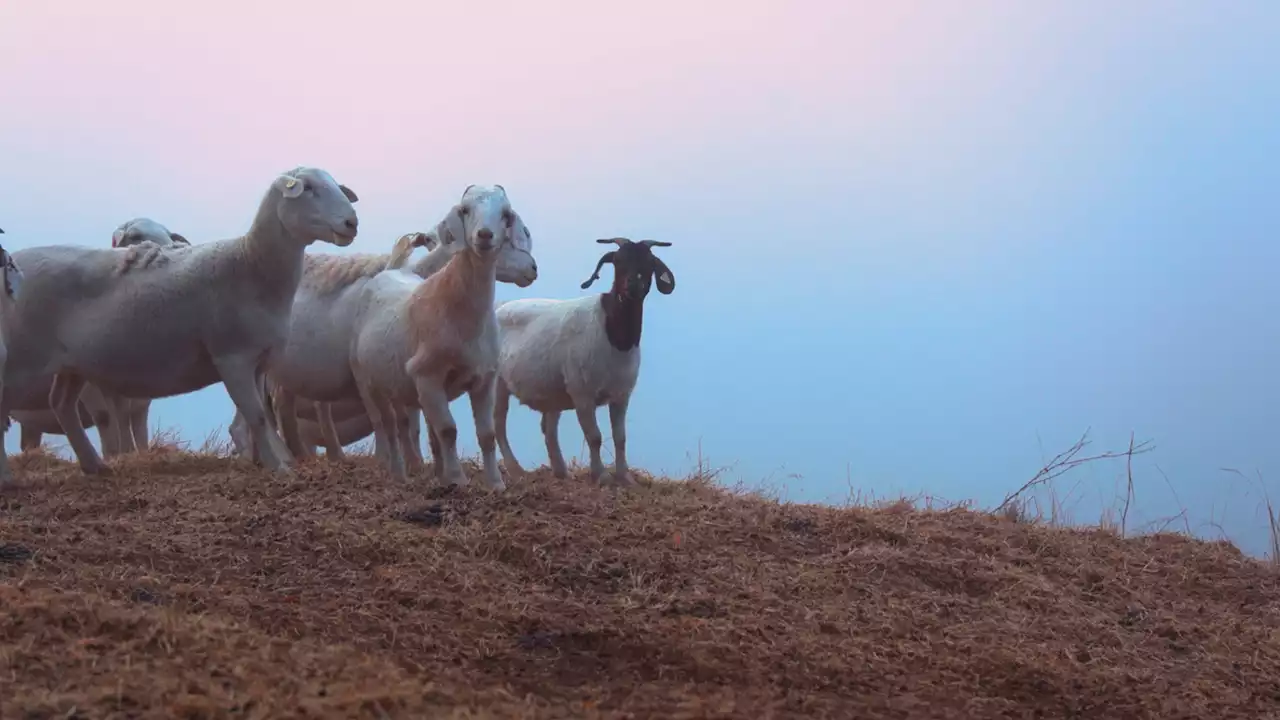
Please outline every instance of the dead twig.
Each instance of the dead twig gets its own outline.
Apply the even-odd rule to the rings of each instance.
[[[1082,465],[1102,460],[1117,459],[1124,457],[1130,458],[1135,455],[1145,453],[1155,449],[1150,440],[1135,445],[1131,442],[1129,449],[1125,451],[1109,451],[1080,458],[1080,454],[1090,443],[1087,429],[1079,440],[1069,448],[1061,452],[1053,458],[1020,488],[1006,496],[1002,502],[995,508],[995,512],[1001,512],[1007,505],[1020,497],[1028,490],[1051,482],[1058,477]]]

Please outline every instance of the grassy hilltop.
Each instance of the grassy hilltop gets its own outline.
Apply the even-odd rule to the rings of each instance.
[[[583,475],[561,482],[540,471],[502,495],[395,484],[366,456],[341,466],[315,462],[288,481],[216,455],[162,449],[120,461],[112,479],[86,479],[69,463],[41,453],[12,459],[19,483],[0,495],[0,718],[458,717],[1027,718],[1268,718],[1280,711],[1280,572],[1226,544],[1165,533],[1127,540],[1108,530],[1070,530],[972,510],[924,511],[907,504],[843,508],[788,504],[720,488],[706,479],[648,479],[630,493],[592,487]]]

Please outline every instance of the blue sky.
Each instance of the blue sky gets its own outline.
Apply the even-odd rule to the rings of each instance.
[[[140,0],[97,10],[6,6],[0,13],[0,220],[6,248],[56,243],[108,245],[111,229],[130,216],[149,215],[198,242],[242,233],[271,174],[301,163],[323,166],[360,193],[361,234],[351,251],[382,251],[401,233],[433,224],[467,183],[502,182],[533,233],[541,276],[532,288],[501,287],[499,297],[577,297],[600,252],[593,239],[619,234],[672,241],[660,254],[678,277],[677,292],[648,300],[642,373],[628,424],[631,464],[672,475],[689,472],[697,446],[732,479],[770,483],[797,500],[844,500],[850,488],[879,496],[923,493],[992,506],[1091,426],[1096,450],[1120,448],[1133,432],[1159,447],[1134,463],[1139,525],[1187,509],[1192,527],[1210,536],[1216,523],[1249,552],[1265,548],[1258,487],[1219,471],[1224,465],[1261,473],[1280,500],[1280,381],[1274,280],[1280,261],[1280,5],[1268,2],[1019,3],[1015,2],[839,3],[746,2],[732,15],[671,2],[611,11],[555,5],[531,14],[498,2],[487,19],[444,8],[273,6],[248,18],[237,4],[164,14]],[[153,422],[197,440],[231,420],[231,403],[217,386],[153,406]],[[1098,464],[1066,476],[1057,487],[1077,521],[1094,521],[1119,492],[1121,464]],[[535,414],[520,408],[512,414],[513,444],[526,466],[546,461]],[[312,38],[333,34],[332,42],[280,43],[307,16]],[[476,446],[464,400],[454,404],[466,452]],[[564,447],[581,449],[581,433],[570,414],[561,422]],[[54,28],[68,40],[39,40]]]

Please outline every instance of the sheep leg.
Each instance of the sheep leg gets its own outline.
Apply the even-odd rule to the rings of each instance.
[[[425,459],[421,452],[421,436],[422,414],[420,409],[415,407],[406,407],[408,423],[409,446],[411,455],[419,467],[419,471],[425,471]]]
[[[393,408],[396,420],[400,446],[408,472],[413,477],[425,472],[425,463],[420,451],[420,438],[418,433],[419,417],[420,410],[397,404]]]
[[[332,413],[332,407],[330,403],[322,402],[314,402],[320,431],[324,446],[327,461],[341,461],[346,459],[335,428]]]
[[[615,459],[613,477],[614,481],[622,485],[630,485],[634,484],[630,477],[628,464],[626,458],[626,431],[625,427],[626,415],[629,403],[629,397],[620,401],[609,403],[609,413],[615,453]]]
[[[9,467],[8,460],[7,448],[3,446],[3,435],[6,434],[11,425],[11,420],[8,407],[0,399],[0,420],[3,424],[4,433],[0,435],[0,488],[12,481],[12,473]],[[3,367],[5,356],[4,352],[0,351],[0,398],[3,398]],[[22,425],[22,442],[26,441],[26,427]],[[37,447],[39,440],[39,434],[37,434]]]
[[[302,441],[298,425],[296,395],[283,387],[277,387],[276,408],[278,417],[280,432],[291,454],[302,459],[314,453],[308,453]]]
[[[561,479],[567,478],[568,472],[559,441],[558,431],[561,412],[557,411],[542,413],[541,425],[548,454],[548,461],[554,477]]]
[[[428,420],[426,422],[429,448],[432,456],[433,473],[437,479],[443,479],[442,460],[443,456],[438,437],[433,427]]]
[[[449,408],[449,399],[444,389],[443,378],[429,378],[417,377],[415,382],[420,404],[429,427],[438,441],[440,453],[435,455],[438,475],[454,486],[463,486],[468,483],[468,479],[461,466],[457,451],[457,432],[456,423]]]
[[[61,372],[56,374],[49,395],[50,406],[78,460],[82,471],[88,475],[108,476],[112,474],[110,469],[103,461],[89,440],[82,423],[79,413],[79,397],[86,384],[85,378],[70,372]]]
[[[20,424],[20,448],[24,453],[40,447],[43,433],[34,428],[24,424]]]
[[[129,399],[114,393],[102,392],[102,396],[106,402],[112,422],[119,440],[118,452],[121,454],[138,452],[138,445],[133,433],[133,424],[131,416]]]
[[[514,479],[522,477],[526,473],[514,455],[508,440],[507,429],[507,420],[509,412],[511,393],[500,375],[496,380],[495,391],[494,419],[497,442],[502,454],[505,468],[510,476]]]
[[[275,389],[274,385],[269,391],[267,385],[267,376],[264,369],[258,368],[255,372],[255,381],[258,394],[263,398],[263,405],[266,415],[268,423],[279,432],[279,413],[275,395]]]
[[[255,459],[269,470],[286,475],[294,474],[289,467],[292,458],[284,442],[270,425],[257,378],[256,358],[240,355],[215,357],[213,361],[226,390],[247,425]]]
[[[590,454],[590,476],[593,481],[600,482],[605,469],[601,458],[602,436],[596,417],[596,408],[594,404],[578,403],[575,408]]]
[[[93,419],[98,433],[103,454],[109,458],[114,457],[121,454],[121,443],[118,426],[110,404],[97,387],[87,383],[81,393],[80,402]]]
[[[375,444],[375,454],[388,468],[395,479],[403,481],[407,479],[396,432],[394,412],[387,398],[366,383],[357,381],[357,387],[359,394],[373,425]]]
[[[498,467],[494,421],[494,411],[496,374],[471,385],[469,395],[478,442],[481,452],[484,478],[489,489],[496,491],[506,490]]]
[[[133,435],[138,450],[150,450],[148,427],[149,409],[151,401],[146,399],[133,399],[129,401],[130,409],[129,417]]]
[[[245,435],[243,416],[237,411],[228,427],[228,433],[232,442],[234,453],[239,456],[243,456],[252,453],[252,447],[250,442]]]

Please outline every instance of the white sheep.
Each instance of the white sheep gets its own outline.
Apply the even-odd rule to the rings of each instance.
[[[11,334],[5,380],[21,384],[55,371],[49,401],[85,473],[104,474],[111,472],[88,441],[75,406],[86,381],[122,396],[153,399],[191,392],[221,381],[249,426],[260,461],[270,469],[289,473],[290,455],[276,432],[268,425],[259,390],[262,368],[284,346],[294,296],[301,277],[306,247],[318,239],[347,247],[357,235],[356,195],[322,169],[299,167],[275,178],[263,196],[249,231],[244,236],[196,245],[138,253],[134,261],[121,263],[119,251],[69,246],[35,247],[14,254],[28,275],[25,290],[15,305],[18,332]]]
[[[493,418],[493,406],[499,342],[494,306],[497,257],[515,218],[505,190],[500,186],[469,186],[436,230],[442,242],[465,242],[466,249],[458,252],[443,270],[424,279],[396,269],[396,255],[407,252],[402,238],[386,270],[371,278],[358,298],[350,347],[350,369],[374,427],[376,451],[398,479],[406,476],[397,434],[395,406],[420,407],[441,451],[434,458],[443,480],[458,486],[467,482],[457,454],[457,428],[448,404],[465,392],[469,395],[487,485],[496,491],[505,488],[497,464]]]
[[[137,217],[120,224],[112,233],[112,247],[126,247],[150,243],[163,247],[178,245],[192,245],[185,236],[170,231],[162,224],[148,217]]]
[[[127,398],[104,392],[89,383],[81,395],[80,417],[84,427],[97,427],[103,453],[107,458],[149,447],[148,418],[151,400],[142,398]],[[53,378],[53,374],[41,379],[11,400],[11,415],[21,428],[20,448],[28,451],[40,446],[43,434],[62,434],[61,426],[49,405],[48,397]],[[112,233],[111,244],[112,248],[126,248],[148,244],[158,247],[189,246],[190,242],[182,235],[170,232],[165,226],[150,218],[137,217],[120,224]],[[127,263],[136,262],[138,250],[133,250],[123,257]]]
[[[494,413],[497,438],[508,473],[516,478],[524,474],[508,443],[506,424],[511,396],[542,415],[542,429],[553,474],[560,479],[568,475],[558,438],[560,412],[575,410],[590,452],[591,479],[603,483],[605,470],[601,457],[602,436],[596,418],[596,408],[608,403],[615,453],[614,479],[621,484],[631,484],[625,451],[625,421],[627,408],[639,375],[643,304],[653,281],[662,294],[671,294],[676,282],[669,268],[651,252],[652,246],[670,247],[668,242],[615,238],[596,241],[617,244],[619,248],[602,255],[593,274],[581,287],[586,290],[598,277],[604,262],[614,264],[614,281],[610,292],[573,299],[517,299],[500,304],[496,310],[502,337]]]
[[[306,401],[296,407],[297,428],[301,443],[300,451],[290,450],[301,456],[314,457],[316,447],[323,446],[330,458],[343,459],[342,447],[369,436],[373,431],[372,423],[365,411],[363,403],[357,395],[330,403]],[[359,285],[387,266],[390,255],[356,255],[336,256],[315,254],[304,272],[304,287],[298,294],[303,297],[316,288],[321,291],[310,296],[304,310],[295,305],[294,314],[321,309],[326,299],[335,306],[356,296],[349,285]],[[497,260],[497,280],[525,287],[537,279],[537,267],[533,258],[531,234],[519,214],[513,212],[514,222]],[[413,241],[410,245],[426,247],[430,253],[413,265],[413,273],[425,278],[445,266],[453,254],[466,247],[464,243],[451,241],[441,244],[434,230],[428,233],[409,233],[401,238]],[[404,407],[400,425],[400,437],[410,471],[416,473],[424,464],[420,449],[420,409]],[[239,455],[249,454],[250,446],[242,417],[237,413],[229,428],[235,453]],[[272,399],[282,392],[269,376],[264,385],[264,401],[275,408],[278,404]],[[330,411],[333,437],[325,438],[325,424],[319,417],[326,410]],[[339,362],[347,363],[344,347]],[[275,420],[277,408],[268,417]],[[305,281],[309,273],[315,282]]]
[[[289,339],[284,351],[273,363],[268,373],[276,389],[276,406],[281,434],[295,456],[309,454],[299,433],[297,399],[326,403],[360,401],[349,359],[356,301],[372,277],[385,269],[390,255],[333,255],[309,254],[290,318]],[[496,280],[527,288],[537,277],[537,266],[533,257],[531,234],[517,213],[511,212],[512,223],[498,250],[496,261]],[[454,255],[466,249],[466,243],[451,236],[441,237],[434,232],[406,234],[430,252],[410,267],[419,278],[430,277],[448,264]],[[404,423],[417,426],[419,413],[409,408],[404,414]],[[421,453],[406,446],[410,465],[421,465]],[[326,452],[335,458],[342,458],[341,447],[326,446]],[[235,418],[232,429],[242,422]],[[315,411],[319,425],[321,411]]]
[[[0,245],[0,271],[3,275],[3,291],[0,295],[0,397],[4,396],[9,333],[14,316],[14,307],[20,296],[24,277],[19,263]],[[7,454],[0,448],[0,486],[11,480],[11,472],[9,468]],[[0,408],[0,420],[6,433],[9,428],[9,415]],[[5,232],[0,228],[0,235]]]

